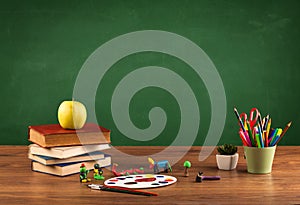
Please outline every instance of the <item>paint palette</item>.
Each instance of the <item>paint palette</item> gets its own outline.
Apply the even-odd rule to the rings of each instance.
[[[109,179],[104,182],[105,185],[110,186],[116,186],[120,187],[137,189],[142,188],[155,188],[170,185],[176,182],[177,180],[175,177],[171,176],[163,175],[143,174],[141,175],[132,175],[116,177]]]

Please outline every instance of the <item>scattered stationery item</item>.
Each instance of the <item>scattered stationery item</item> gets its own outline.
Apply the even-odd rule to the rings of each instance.
[[[99,180],[104,180],[105,178],[103,175],[103,171],[99,164],[97,163],[95,164],[94,165],[94,179]]]
[[[120,187],[114,186],[115,187],[103,185],[91,184],[87,186],[94,190],[98,190],[107,191],[123,193],[138,195],[151,196],[158,196],[158,194],[156,193],[144,191],[136,190],[129,188]]]
[[[136,189],[145,188],[155,188],[169,185],[174,184],[177,180],[175,177],[171,176],[164,175],[148,174],[143,174],[139,175],[132,175],[116,177],[107,180],[103,183],[107,186],[109,186],[116,187],[114,186],[120,187]]]
[[[40,155],[36,155],[29,153],[28,154],[28,158],[34,161],[36,161],[45,165],[63,164],[67,163],[78,162],[88,161],[101,159],[105,157],[105,155],[104,153],[99,151],[95,151],[95,152],[83,154],[81,155],[63,159],[60,159],[47,156]]]
[[[244,146],[251,146],[251,143],[249,137],[246,137],[243,131],[239,131],[239,135],[241,139]]]
[[[58,124],[41,125],[31,126],[28,127],[28,140],[43,147],[50,148],[48,147],[69,146],[81,145],[92,144],[107,144],[111,143],[110,136],[110,130],[96,124],[92,123],[86,123],[82,129],[64,129]]]
[[[83,183],[89,182],[92,180],[88,178],[87,175],[89,172],[89,170],[87,170],[85,165],[83,162],[80,167],[80,176],[79,174],[80,178],[80,182]]]
[[[183,165],[185,169],[184,170],[184,175],[185,177],[189,176],[189,174],[188,169],[192,166],[190,161],[185,161]]]
[[[266,130],[267,128],[268,122],[270,117],[269,113],[265,118],[264,116],[263,130]]]
[[[278,139],[279,140],[276,140],[274,144],[277,145],[282,138],[285,134],[287,130],[288,130],[292,123],[293,122],[289,122],[286,126]]]
[[[269,114],[265,117],[262,119],[261,115],[257,108],[252,108],[250,111],[250,118],[248,119],[246,113],[242,113],[239,115],[237,110],[238,109],[234,108],[234,112],[238,120],[240,127],[239,134],[241,139],[244,146],[253,147],[263,148],[277,145],[291,125],[291,122],[287,124],[284,130],[280,128],[271,128],[272,119],[271,118]],[[253,118],[253,117],[255,113],[255,118]],[[241,121],[244,120],[244,122]]]
[[[234,112],[237,118],[241,128],[245,134],[246,130],[242,121],[238,112],[236,108],[234,108]]]
[[[268,114],[265,119],[263,126],[263,130],[266,130],[267,128],[267,127],[269,120],[269,114]]]
[[[257,143],[257,147],[260,148],[261,148],[261,144],[260,140],[259,135],[257,132],[255,135],[256,139],[255,137]]]
[[[250,145],[253,146],[255,145],[254,135],[251,128],[249,121],[248,120],[246,124],[247,126],[247,135],[250,140],[248,141],[250,141]]]
[[[59,176],[66,176],[79,173],[79,168],[82,163],[82,162],[69,163],[63,164],[49,165],[45,165],[38,162],[32,161],[32,170],[35,171],[48,174]],[[102,167],[106,167],[111,165],[111,156],[107,155],[105,155],[105,157],[96,161],[85,161],[84,163],[87,170],[92,170],[94,167],[95,162],[99,163],[101,166]]]
[[[266,146],[267,148],[269,144],[269,136],[271,125],[271,120],[272,122],[271,118],[269,118],[267,127],[266,132],[265,138],[266,140],[266,144],[265,142]]]
[[[276,134],[275,133],[272,139],[271,138],[270,146],[274,146],[276,142],[279,138],[282,132],[282,129],[281,128],[277,128],[277,131],[275,132]]]
[[[271,125],[271,119],[268,113],[267,118],[267,119],[265,123],[264,130],[265,147],[268,147],[269,146],[269,142],[268,138]]]
[[[112,170],[111,170],[114,175],[117,176],[123,176],[135,174],[142,174],[144,173],[144,169],[143,167],[137,168],[133,168],[125,170],[123,170],[119,172],[116,169],[116,167],[119,165],[115,163],[113,163],[112,168]]]
[[[172,169],[170,163],[166,160],[159,161],[157,162],[153,160],[153,159],[149,157],[148,160],[148,161],[150,164],[149,168],[153,170],[155,174],[158,174],[163,172],[168,173],[168,171],[172,172]],[[164,170],[162,171],[161,172],[161,167]]]
[[[258,127],[261,131],[263,126],[262,125],[261,115],[259,113],[258,120]]]
[[[110,148],[110,145],[108,144],[87,145],[81,146],[71,146],[61,147],[45,148],[41,147],[36,144],[33,144],[29,145],[29,152],[30,154],[41,155],[60,159],[64,159],[84,154],[96,151],[102,151]]]
[[[271,144],[272,139],[275,137],[278,131],[278,128],[273,129],[272,127],[269,137],[268,135],[269,144]]]
[[[197,176],[196,177],[196,182],[202,182],[204,180],[219,180],[222,178],[219,176],[203,176],[203,172],[198,172]]]
[[[252,130],[255,124],[256,124],[257,120],[259,120],[260,113],[257,108],[252,108],[250,111],[250,116],[248,120],[247,115],[246,113],[242,113],[239,115],[240,119],[244,118],[244,123],[242,124],[244,124],[248,121],[250,125],[250,127]],[[235,113],[237,110],[235,107],[234,109]],[[255,116],[255,118],[253,118],[254,114],[255,113],[256,113]]]
[[[261,126],[258,126],[258,134],[261,147],[264,148],[264,142],[263,137],[262,130]]]

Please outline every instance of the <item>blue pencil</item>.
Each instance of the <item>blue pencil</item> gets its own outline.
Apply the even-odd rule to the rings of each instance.
[[[274,146],[278,140],[280,136],[281,135],[276,135],[278,136],[274,137],[274,139],[271,143],[270,146]]]
[[[271,147],[272,145],[274,140],[275,140],[278,130],[278,128],[277,128],[273,131],[272,132],[269,138],[269,143]]]
[[[276,144],[280,137],[281,136],[282,130],[283,129],[279,128],[278,127],[276,135],[274,136],[271,142],[271,146],[277,145]]]
[[[265,119],[265,121],[263,127],[263,131],[267,129],[267,125],[269,120],[269,115],[267,115]]]
[[[262,131],[259,125],[258,127],[258,131],[260,144],[263,149],[264,147],[264,141],[262,135]]]
[[[269,143],[271,141],[274,134],[276,130],[277,129],[273,129],[273,127],[269,133],[268,137]]]

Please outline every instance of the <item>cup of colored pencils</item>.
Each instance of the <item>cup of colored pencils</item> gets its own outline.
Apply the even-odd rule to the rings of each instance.
[[[283,130],[280,128],[271,128],[271,123],[272,121],[269,115],[268,115],[262,119],[260,114],[257,110],[258,115],[257,120],[253,120],[253,113],[250,113],[250,122],[246,117],[243,122],[236,108],[233,109],[237,118],[240,126],[239,135],[242,141],[244,148],[245,155],[247,163],[247,171],[250,173],[266,174],[271,172],[272,168],[273,161],[275,153],[276,147],[291,125],[291,122],[288,123]]]

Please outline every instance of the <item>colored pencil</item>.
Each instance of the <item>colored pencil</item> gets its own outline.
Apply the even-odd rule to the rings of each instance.
[[[276,132],[276,137],[275,135],[274,140],[272,140],[271,144],[272,146],[276,145],[276,144],[280,137],[282,133],[282,129],[280,128],[279,127],[277,134]]]
[[[243,123],[238,112],[236,108],[234,108],[234,112],[239,122],[241,129],[242,127],[243,132],[247,132],[246,131],[244,127]]]
[[[271,126],[271,118],[269,118],[267,127],[266,132],[265,139],[266,143],[266,147],[268,147],[269,143],[269,134]]]
[[[262,131],[259,125],[258,127],[258,131],[260,144],[263,149],[264,147],[264,143]]]
[[[268,147],[268,138],[266,134],[268,132],[266,130],[264,131],[263,132],[264,146],[267,147]]]
[[[106,186],[104,186],[100,189],[104,191],[109,191],[123,193],[133,194],[137,195],[152,196],[157,196],[158,194],[150,192],[135,190],[133,190],[128,188],[118,187]]]
[[[249,135],[248,135],[251,141],[251,146],[255,146],[255,144],[253,140],[254,138],[254,136],[251,129],[249,121],[246,121],[246,123],[248,130]]]
[[[267,130],[267,128],[269,120],[269,113],[266,117],[266,119],[263,126],[263,130]]]
[[[272,134],[270,142],[269,140],[269,145],[272,146],[273,142],[276,138],[278,132],[280,129],[282,133],[282,129],[280,128],[276,128],[274,132]]]
[[[289,122],[285,127],[283,131],[281,128],[274,128],[276,129],[271,128],[272,120],[269,114],[263,118],[263,121],[261,115],[256,108],[252,108],[250,111],[250,121],[247,120],[247,115],[244,113],[240,114],[243,116],[240,116],[236,108],[234,106],[234,112],[238,120],[240,126],[239,135],[241,139],[244,146],[249,146],[262,148],[272,146],[276,146],[280,141],[290,127],[292,122]],[[253,118],[253,110],[257,111],[257,115],[254,120]],[[241,117],[245,118],[244,122],[243,122]]]
[[[243,145],[246,146],[250,146],[246,139],[246,138],[243,132],[242,131],[241,129],[239,132],[239,135],[242,140]]]
[[[262,120],[262,132],[264,130],[264,126],[266,121],[266,117],[265,116]]]
[[[279,138],[275,144],[275,145],[279,143],[279,142],[285,134],[287,130],[288,130],[291,125],[292,122],[289,122],[284,129],[282,133]]]
[[[270,145],[271,147],[275,145],[276,141],[278,140],[280,136],[278,135],[276,136],[275,136],[273,141],[272,141]]]
[[[250,147],[253,146],[252,143],[253,138],[252,140],[251,137],[250,138],[247,131],[243,133],[245,134],[244,135],[247,140],[248,143]]]
[[[256,136],[257,146],[259,148],[261,148],[260,140],[259,139],[259,134],[257,133],[254,135]]]
[[[261,115],[259,113],[258,118],[258,125],[260,128],[262,132],[262,126],[263,128],[262,124]]]

